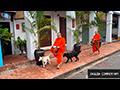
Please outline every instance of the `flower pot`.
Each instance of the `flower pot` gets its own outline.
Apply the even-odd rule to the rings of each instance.
[[[81,45],[79,44],[74,44],[74,50],[77,51],[75,52],[80,51],[81,47]]]
[[[40,57],[44,56],[44,50],[40,50],[39,52],[39,50],[35,50],[34,53],[35,58],[37,66],[38,65],[42,65],[42,61],[39,61],[39,57],[42,56]]]
[[[23,51],[25,51],[25,45],[24,44],[20,44],[19,48],[21,52],[19,55],[24,55]]]

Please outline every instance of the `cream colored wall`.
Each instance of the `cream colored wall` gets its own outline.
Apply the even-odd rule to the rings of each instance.
[[[26,21],[24,20],[15,20],[14,23],[14,27],[15,31],[14,29],[15,33],[15,40],[17,40],[17,38],[19,35],[21,39],[26,39],[26,33],[24,32],[22,32],[22,23]],[[16,29],[16,24],[19,24],[19,29]]]
[[[25,39],[26,41],[26,33],[24,32],[22,32],[22,23],[26,21],[24,20],[14,20],[14,35],[15,33],[14,38],[16,41],[18,36],[23,40]],[[21,53],[19,49],[17,49],[16,45],[13,41],[14,45],[14,50],[15,48],[14,53],[15,54],[20,54]],[[19,24],[19,29],[16,29],[16,24]]]

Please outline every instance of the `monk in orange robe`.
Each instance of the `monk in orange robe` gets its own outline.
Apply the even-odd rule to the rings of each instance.
[[[101,37],[98,33],[98,31],[95,31],[95,34],[92,40],[94,40],[95,44],[94,42],[92,49],[94,55],[95,50],[96,51],[98,51],[100,55],[100,48],[99,41]]]
[[[57,59],[57,62],[58,64],[57,68],[58,70],[61,63],[63,54],[64,54],[65,48],[65,42],[66,44],[65,37],[64,39],[61,35],[61,33],[57,33],[57,37],[55,41],[55,42],[51,48],[51,50],[50,50],[54,55]],[[55,45],[58,49],[58,52],[56,53],[53,52],[53,48]]]

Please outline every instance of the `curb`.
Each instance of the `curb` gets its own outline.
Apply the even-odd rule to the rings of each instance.
[[[118,52],[120,52],[120,50],[118,50],[114,52],[100,58],[98,58],[98,59],[86,64],[71,70],[67,72],[53,78],[51,79],[63,79],[67,77],[69,75],[73,73],[82,69],[87,66],[89,66],[89,65],[101,60],[102,59],[110,56]]]

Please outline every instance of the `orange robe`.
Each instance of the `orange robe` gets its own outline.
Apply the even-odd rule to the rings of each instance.
[[[92,52],[99,51],[100,51],[100,48],[99,41],[101,37],[99,34],[95,34],[97,35],[94,35],[93,39],[97,40],[97,44],[95,40],[95,45],[94,43],[92,50],[94,51]],[[98,48],[97,50],[96,45],[96,43]]]
[[[65,42],[66,44],[65,38],[61,37],[62,38],[56,38],[55,42],[51,48],[50,52],[51,51],[53,54],[52,47],[55,46],[59,46],[60,47],[56,56],[54,53],[54,55],[57,59],[57,63],[59,63],[60,64],[62,60],[62,55],[64,54],[65,48]]]

